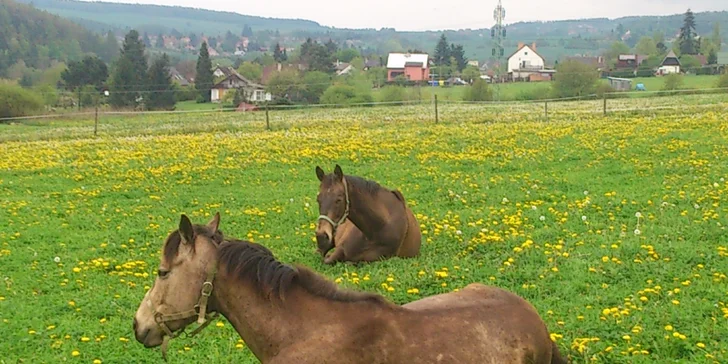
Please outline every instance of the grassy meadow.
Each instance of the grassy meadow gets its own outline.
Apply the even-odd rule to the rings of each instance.
[[[600,102],[553,105],[548,123],[542,117],[540,106],[483,106],[444,104],[439,125],[428,106],[276,111],[271,114],[271,131],[265,131],[262,113],[152,114],[141,116],[104,116],[96,138],[92,137],[93,120],[77,119],[0,126],[0,272],[4,282],[0,286],[0,363],[129,363],[160,362],[161,351],[146,349],[133,339],[132,317],[154,277],[164,237],[177,226],[181,212],[197,222],[205,222],[219,210],[225,234],[264,244],[283,262],[306,264],[346,288],[379,292],[398,304],[461,288],[474,281],[509,289],[530,301],[543,317],[560,349],[575,363],[719,363],[728,361],[728,218],[728,122],[727,95],[654,99],[649,107],[671,106],[679,109],[600,115]],[[315,165],[331,170],[338,162],[346,173],[366,177],[402,191],[419,220],[424,239],[420,258],[395,259],[369,264],[324,266],[315,252],[313,228],[317,215]],[[223,317],[196,337],[171,340],[168,354],[172,362],[257,362],[230,324]],[[609,100],[615,108],[646,109],[648,100]]]

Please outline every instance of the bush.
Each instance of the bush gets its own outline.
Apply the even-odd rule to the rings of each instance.
[[[612,93],[616,90],[610,85],[606,83],[601,83],[596,87],[595,91],[596,95],[601,98],[606,94]],[[615,95],[609,95],[609,97],[613,97]]]
[[[401,102],[407,100],[407,94],[406,89],[400,86],[393,85],[391,86],[387,86],[383,87],[381,91],[381,95],[382,101],[387,102]]]
[[[492,93],[489,88],[488,84],[485,80],[478,78],[473,83],[465,92],[464,97],[464,101],[487,101],[492,100]]]
[[[19,86],[6,84],[0,84],[0,118],[7,118],[27,116],[39,112],[43,107],[43,101],[40,96]]]
[[[199,91],[192,86],[183,87],[176,83],[174,83],[175,93],[175,97],[177,102],[187,101],[191,101],[196,100],[198,95],[199,95]]]
[[[678,73],[674,73],[666,76],[665,81],[663,86],[663,90],[668,91],[674,90],[678,90],[682,88],[684,81],[683,76]]]
[[[728,89],[728,70],[726,70],[720,77],[717,83],[716,87],[719,88],[724,88]],[[728,90],[724,90],[727,91],[728,93]]]
[[[321,98],[321,102],[324,104],[345,105],[364,103],[369,103],[373,101],[373,99],[370,93],[365,93],[358,91],[354,86],[348,85],[331,85],[324,93]]]

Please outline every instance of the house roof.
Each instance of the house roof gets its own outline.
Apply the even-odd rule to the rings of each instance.
[[[428,64],[429,56],[428,54],[402,53],[391,53],[388,55],[387,68],[392,69],[404,68],[408,66],[416,66],[424,68],[427,68]]]
[[[695,59],[702,65],[700,66],[704,66],[708,64],[707,58],[705,55],[699,54],[698,55],[694,55]]]
[[[345,63],[341,62],[343,63],[337,63],[335,67],[336,71],[342,71],[349,67],[350,64],[349,63]]]
[[[542,56],[534,49],[529,45],[525,44],[523,44],[510,55],[505,59],[511,60],[509,59],[511,58],[521,50],[524,48],[527,48],[543,60],[545,64],[545,58]]]
[[[189,85],[189,81],[174,67],[170,67],[169,70],[170,75],[173,80],[177,80],[180,84],[182,86],[187,86]]]
[[[666,56],[661,64],[662,66],[669,65],[680,65],[680,61],[679,60],[674,52],[675,51],[670,50],[668,54]]]
[[[241,81],[251,88],[260,89],[264,89],[264,86],[251,81],[241,75],[235,70],[228,66],[228,71],[230,74],[220,81],[211,88],[227,88],[224,82],[232,78],[239,79],[237,80]]]

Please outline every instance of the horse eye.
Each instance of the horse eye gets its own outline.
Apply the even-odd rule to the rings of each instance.
[[[169,271],[166,271],[159,269],[157,273],[160,278],[164,278],[169,275]]]

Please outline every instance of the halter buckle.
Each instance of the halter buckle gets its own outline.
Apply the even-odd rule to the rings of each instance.
[[[207,296],[208,298],[211,294],[213,289],[213,285],[212,282],[207,281],[203,283],[203,284],[201,292],[202,296]]]

